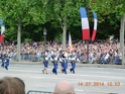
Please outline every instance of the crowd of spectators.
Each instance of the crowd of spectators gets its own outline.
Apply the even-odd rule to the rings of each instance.
[[[92,63],[107,64],[120,64],[121,62],[121,58],[122,56],[120,50],[120,44],[118,40],[108,41],[110,40],[100,40],[93,42],[89,42],[89,45],[84,41],[73,42],[73,51],[76,53],[78,62],[83,63],[84,63],[88,62],[94,64]],[[53,51],[61,51],[62,49],[62,45],[60,43],[54,42],[47,42],[45,45],[44,42],[30,42],[28,43],[22,43],[21,46],[21,59],[23,60],[27,60],[33,62],[41,61],[42,59],[42,52],[43,54],[44,50],[48,50],[50,54]],[[10,58],[11,59],[16,60],[17,54],[17,45],[13,43],[10,44],[8,43],[4,44],[1,44],[0,47],[0,55],[4,54],[9,56]],[[68,43],[66,49],[67,53],[69,53],[68,48]]]

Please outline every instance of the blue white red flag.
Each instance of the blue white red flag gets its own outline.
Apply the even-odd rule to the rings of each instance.
[[[1,27],[1,35],[3,35],[5,31],[5,25],[2,24]]]
[[[5,25],[2,24],[1,26],[1,30],[0,39],[0,43],[3,43],[4,41],[4,35],[5,29]]]
[[[2,35],[0,35],[0,43],[3,43],[4,41],[4,36]]]
[[[87,14],[85,8],[81,7],[80,8],[81,19],[82,29],[82,39],[85,40],[90,40],[90,31],[88,19]]]
[[[94,41],[96,36],[97,28],[97,17],[96,13],[93,12],[94,20],[94,27],[92,37],[92,41]]]

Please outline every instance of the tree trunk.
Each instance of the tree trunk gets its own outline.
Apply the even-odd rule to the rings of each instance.
[[[20,54],[21,50],[20,52],[21,48],[21,21],[19,19],[18,23],[18,27],[17,40],[17,59],[19,63],[21,60],[21,55]]]
[[[63,20],[62,31],[63,29],[63,34],[62,38],[63,36],[62,41],[62,50],[66,50],[66,32],[67,28],[66,19],[66,15]]]
[[[121,35],[122,37],[122,30],[123,32],[122,28],[123,30],[122,26],[124,26],[122,24],[123,18],[121,18],[121,22],[120,35],[120,50],[122,53],[122,39]]]
[[[124,23],[125,19],[125,15],[124,15],[121,20],[121,24],[120,37],[120,48],[122,55],[122,65],[124,65],[124,25],[125,27]]]

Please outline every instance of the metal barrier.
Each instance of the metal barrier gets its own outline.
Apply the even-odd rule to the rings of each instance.
[[[26,93],[29,94],[52,94],[52,92],[44,91],[31,90],[30,90]]]

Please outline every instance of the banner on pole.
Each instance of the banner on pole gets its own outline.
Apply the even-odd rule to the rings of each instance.
[[[86,9],[82,7],[80,7],[81,20],[82,28],[82,39],[85,40],[90,40],[90,30],[89,26],[88,17],[86,11]]]

